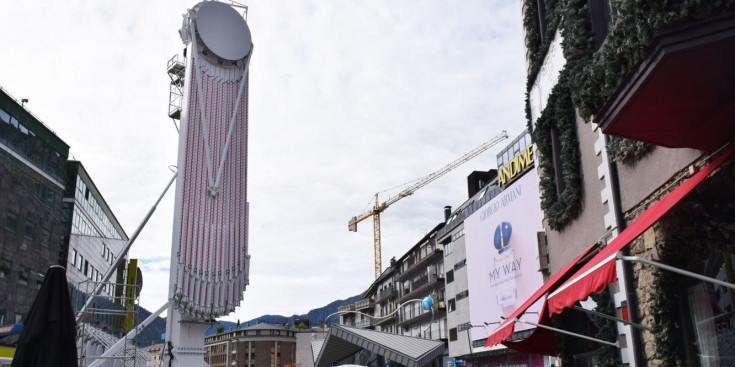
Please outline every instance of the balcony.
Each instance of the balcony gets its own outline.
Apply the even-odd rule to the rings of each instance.
[[[679,148],[684,147],[708,151],[713,151],[732,139],[735,134],[735,70],[733,64],[735,57],[735,16],[715,18],[673,29],[655,37],[647,55],[629,74],[597,114],[597,122],[602,128],[604,133],[667,147]]]
[[[355,321],[355,327],[362,328],[370,328],[375,326],[375,322],[374,319],[369,318],[365,318],[365,319]]]
[[[378,297],[377,302],[381,302],[385,300],[389,300],[393,298],[397,295],[397,289],[393,286],[392,286],[382,290],[378,293]]]
[[[374,303],[372,299],[368,298],[357,301],[354,305],[357,311],[369,309],[374,307]]]
[[[414,281],[411,282],[411,288],[413,289],[417,289],[422,286],[428,283],[429,281],[429,277],[427,276],[423,276],[418,279]]]
[[[349,303],[351,304],[344,304],[338,307],[338,312],[344,312],[355,311],[355,304],[353,303]]]
[[[430,322],[432,319],[432,311],[427,311],[410,317],[406,317],[405,313],[401,312],[401,319],[398,324],[400,326],[408,326],[416,324],[422,324]],[[434,309],[433,314],[433,318],[435,321],[440,319],[446,316],[446,309]]]
[[[355,322],[354,320],[348,320],[341,322],[338,324],[342,325],[354,327],[356,323]]]
[[[420,298],[429,294],[433,290],[440,287],[444,287],[444,281],[443,274],[439,274],[438,276],[433,276],[431,277],[425,276],[411,283],[411,287],[408,289],[404,289],[402,296],[398,299],[398,303],[402,303],[410,299],[416,298]]]
[[[395,315],[390,316],[390,317],[374,319],[373,321],[373,325],[371,326],[384,326],[388,324],[394,323],[397,319],[397,315],[393,314]]]
[[[443,251],[437,247],[434,251],[423,258],[413,263],[413,258],[411,258],[411,262],[409,262],[409,267],[402,273],[398,277],[398,282],[403,281],[408,278],[418,270],[425,270],[426,267],[434,261],[442,258]]]

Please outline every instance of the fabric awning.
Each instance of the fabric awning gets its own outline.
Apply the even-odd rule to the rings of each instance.
[[[617,277],[615,263],[616,254],[644,231],[649,228],[703,181],[709,175],[735,154],[735,147],[729,147],[722,155],[695,174],[674,190],[644,212],[619,235],[597,254],[584,264],[579,263],[599,246],[596,244],[587,249],[554,275],[525,302],[507,318],[487,338],[485,346],[490,347],[501,343],[516,350],[529,353],[553,354],[553,332],[538,328],[528,337],[522,340],[510,342],[505,340],[512,336],[514,332],[515,319],[521,316],[526,310],[543,297],[548,295],[542,308],[542,313],[539,317],[538,324],[549,324],[550,316],[573,306],[579,301],[585,300],[593,291],[599,293],[611,282],[615,281]],[[538,342],[543,339],[543,343]]]
[[[562,269],[556,273],[544,284],[520,307],[505,319],[498,328],[491,332],[485,343],[486,348],[499,344],[514,334],[515,319],[521,316],[526,310],[551,291],[555,289],[567,279],[571,276],[576,265],[591,253],[599,247],[595,243],[579,255]],[[520,341],[512,342],[506,346],[519,350],[515,347],[523,348],[523,344],[535,340],[534,334]],[[543,323],[547,322],[545,307],[542,307],[542,312],[539,318],[539,323]],[[537,329],[533,334],[547,332],[546,330]]]
[[[735,154],[735,147],[729,147],[725,152],[645,211],[603,249],[589,261],[547,298],[548,309],[550,314],[560,313],[566,308],[571,307],[578,301],[585,300],[590,294],[602,292],[607,285],[617,279],[615,259],[618,252],[649,228],[693,190],[709,175]]]

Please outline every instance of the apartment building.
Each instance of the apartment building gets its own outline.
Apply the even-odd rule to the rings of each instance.
[[[282,367],[296,364],[296,345],[297,339],[296,335],[298,331],[287,326],[263,323],[227,331],[206,337],[204,342],[205,350],[205,362],[212,367]]]
[[[341,305],[338,309],[340,313],[340,324],[386,332],[391,333],[397,333],[397,329],[396,325],[398,318],[396,310],[396,300],[398,293],[395,276],[396,270],[396,258],[394,257],[390,260],[390,264],[382,273],[361,296],[361,299],[354,303]]]
[[[389,265],[355,303],[342,305],[339,309],[341,325],[383,332],[366,336],[365,343],[379,343],[383,339],[380,335],[391,334],[421,339],[435,340],[446,342],[448,335],[445,297],[444,266],[442,247],[437,244],[436,235],[439,230],[444,227],[444,223],[439,223],[422,238],[408,251],[399,258],[392,258]],[[355,361],[370,365],[380,360],[391,364],[391,358],[364,350],[361,355],[355,356]],[[422,307],[421,301],[430,296],[433,303],[431,308]],[[432,350],[440,357],[447,352]],[[402,350],[398,347],[395,353],[401,354]],[[396,346],[384,345],[389,349]]]

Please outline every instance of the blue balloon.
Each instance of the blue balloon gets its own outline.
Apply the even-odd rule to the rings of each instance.
[[[431,296],[426,296],[421,302],[421,306],[423,310],[429,310],[432,308],[433,304],[433,298],[432,300]]]

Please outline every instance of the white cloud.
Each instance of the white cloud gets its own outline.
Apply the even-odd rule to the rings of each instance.
[[[523,100],[525,81],[520,2],[494,1],[351,1],[250,1],[248,18],[255,46],[250,85],[249,174],[251,280],[241,309],[229,318],[245,320],[267,313],[294,314],[363,292],[373,280],[373,247],[371,219],[359,224],[359,233],[347,232],[347,220],[364,209],[375,193],[435,171],[505,129],[516,135],[525,127]],[[183,14],[194,2],[163,0],[124,3],[76,0],[7,3],[0,15],[0,34],[5,35],[0,85],[18,98],[30,98],[27,107],[71,146],[74,157],[81,160],[130,236],[172,176],[167,167],[176,163],[177,134],[167,115],[168,99],[167,60],[184,47],[177,35]],[[466,176],[473,170],[494,169],[497,146],[391,207],[382,216],[383,262],[401,255],[442,219],[443,205],[458,206],[466,197]],[[166,299],[173,205],[173,188],[140,236],[130,254],[141,259],[146,280],[140,304],[153,311]]]

